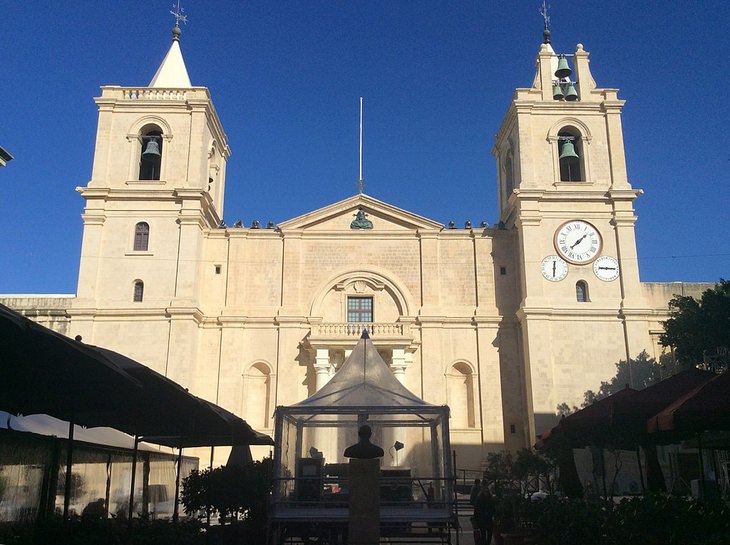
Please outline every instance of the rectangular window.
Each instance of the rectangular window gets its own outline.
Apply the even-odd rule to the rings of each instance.
[[[373,301],[372,297],[348,297],[347,304],[347,322],[362,322],[369,323],[373,322]]]

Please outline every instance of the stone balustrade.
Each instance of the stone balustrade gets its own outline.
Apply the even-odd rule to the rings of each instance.
[[[188,90],[184,89],[164,88],[148,88],[144,87],[140,88],[126,88],[122,88],[124,100],[158,100],[181,101],[186,99],[186,95]]]
[[[363,329],[367,329],[370,336],[377,338],[382,337],[404,336],[409,334],[408,324],[402,323],[386,323],[348,322],[346,323],[320,323],[311,325],[311,331],[313,336],[322,337],[347,337],[358,338],[361,334]]]

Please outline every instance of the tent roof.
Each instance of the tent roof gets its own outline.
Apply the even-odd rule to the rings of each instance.
[[[291,409],[306,409],[320,411],[327,408],[348,409],[356,410],[361,409],[395,408],[407,411],[425,410],[431,412],[441,408],[424,401],[412,393],[400,383],[383,360],[368,335],[367,330],[363,330],[363,334],[352,352],[329,382],[309,398],[289,407]]]

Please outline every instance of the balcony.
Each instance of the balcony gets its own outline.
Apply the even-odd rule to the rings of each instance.
[[[311,331],[308,340],[312,347],[334,347],[351,348],[361,336],[363,329],[367,329],[369,335],[376,346],[405,348],[413,344],[413,338],[409,323],[394,322],[384,323],[360,322],[341,322],[339,323],[311,323]]]

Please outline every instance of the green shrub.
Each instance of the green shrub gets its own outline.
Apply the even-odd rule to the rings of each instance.
[[[183,482],[181,500],[188,515],[205,516],[209,511],[211,515],[218,515],[222,523],[237,521],[245,521],[248,527],[265,529],[267,511],[269,496],[273,486],[272,473],[273,463],[270,458],[243,466],[223,466],[218,468],[192,472]]]

